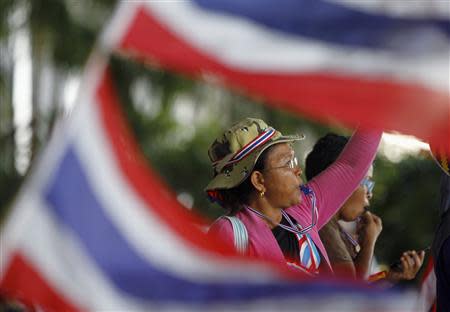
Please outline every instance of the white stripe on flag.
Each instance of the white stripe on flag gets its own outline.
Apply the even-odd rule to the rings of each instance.
[[[418,299],[418,303],[419,311],[426,312],[430,311],[430,309],[435,302],[436,300],[436,278],[435,273],[433,268],[428,274],[423,282],[422,282]]]
[[[407,2],[404,0],[363,0],[365,1],[357,0],[323,0],[325,1],[342,5],[366,12],[386,15],[396,17],[413,17],[428,18],[439,17],[445,19],[450,19],[450,3],[446,0],[416,0]]]
[[[346,48],[341,45],[329,44],[268,29],[250,21],[239,17],[203,10],[189,1],[174,1],[170,2],[156,1],[146,1],[145,5],[162,21],[165,26],[198,49],[232,68],[251,72],[298,73],[315,71],[332,72],[346,76],[379,77],[388,78],[392,77],[404,82],[418,82],[442,90],[448,90],[448,68],[449,64],[447,51],[440,51],[435,54],[429,53],[420,59],[417,55],[411,57],[404,54],[400,57],[389,52],[374,51],[369,49],[350,47]],[[444,38],[443,45],[448,45]]]
[[[142,309],[143,307],[115,291],[109,282],[85,253],[83,248],[69,230],[64,228],[55,218],[48,213],[48,208],[36,198],[30,198],[19,205],[30,207],[35,207],[33,218],[33,226],[29,227],[27,235],[33,239],[23,239],[17,250],[22,253],[26,258],[38,271],[51,287],[73,302],[82,307],[89,307],[93,310],[110,309]]]

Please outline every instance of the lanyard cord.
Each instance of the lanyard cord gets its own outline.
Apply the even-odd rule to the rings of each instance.
[[[302,235],[308,232],[316,225],[317,221],[317,215],[318,213],[316,203],[316,198],[314,192],[309,188],[305,186],[302,186],[301,189],[305,194],[310,197],[312,203],[311,220],[311,224],[308,226],[302,229],[300,225],[295,226],[293,222],[287,213],[283,210],[281,210],[282,215],[284,216],[290,225],[289,226],[279,223],[274,222],[268,217],[264,214],[248,206],[245,207],[248,209],[260,217],[260,218],[265,219],[274,224],[282,228],[287,231],[291,232],[295,234]]]
[[[354,239],[350,234],[341,228],[340,229],[341,231],[346,237],[352,245],[353,245],[356,249],[358,245],[359,247],[359,243],[356,241]]]

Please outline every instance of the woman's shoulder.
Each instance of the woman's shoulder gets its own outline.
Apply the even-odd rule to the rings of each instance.
[[[329,235],[331,236],[336,235],[340,233],[340,226],[337,219],[336,215],[335,214],[319,231],[320,236],[322,237],[322,234]]]
[[[233,232],[232,225],[230,221],[224,216],[221,216],[212,223],[208,230],[208,234],[213,235],[218,235],[222,237],[224,237],[231,236]]]

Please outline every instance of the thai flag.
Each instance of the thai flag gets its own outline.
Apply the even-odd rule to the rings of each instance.
[[[422,279],[420,287],[420,293],[418,299],[418,310],[425,312],[436,312],[436,276],[434,270],[433,257],[430,256],[424,273]]]
[[[307,310],[329,310],[330,304],[343,311],[358,311],[368,304],[380,311],[393,311],[411,307],[407,295],[385,292],[350,283],[339,284],[331,281],[298,281],[278,267],[237,256],[217,241],[208,240],[196,227],[198,220],[176,201],[173,196],[146,165],[123,119],[106,64],[96,58],[88,71],[82,97],[68,124],[57,132],[34,172],[23,188],[1,237],[1,289],[4,296],[47,311],[91,311],[108,310],[131,311],[164,310],[275,310],[301,307]],[[346,299],[349,294],[356,300],[350,302]]]
[[[275,7],[271,1],[224,1],[124,2],[105,31],[98,50],[94,52],[87,67],[77,106],[70,119],[57,127],[53,138],[20,192],[8,221],[1,232],[0,288],[2,295],[47,311],[87,311],[110,310],[133,311],[162,310],[252,310],[359,311],[369,307],[374,311],[410,311],[414,302],[409,295],[375,290],[349,283],[338,284],[334,281],[295,280],[282,269],[266,263],[240,257],[217,241],[209,240],[193,225],[200,221],[177,203],[173,195],[146,164],[123,118],[108,68],[108,53],[125,53],[134,58],[198,77],[213,75],[223,84],[278,103],[287,108],[319,118],[335,117],[350,123],[364,117],[373,126],[383,126],[428,138],[441,138],[442,113],[448,110],[448,93],[441,91],[439,71],[430,70],[422,63],[413,61],[424,51],[433,56],[431,65],[440,68],[442,59],[440,44],[448,42],[448,17],[399,17],[364,11],[373,9],[348,7],[334,1],[278,1]],[[415,40],[435,34],[424,46],[383,45],[381,39],[391,31],[402,39],[399,31],[404,30]],[[410,122],[412,117],[420,115],[422,122],[433,122],[433,126]],[[360,25],[361,33],[344,34]],[[373,58],[381,62],[368,65],[365,60]],[[329,23],[327,30],[315,26]]]
[[[375,0],[371,1],[349,0],[227,0],[193,0],[189,1],[151,1],[133,4],[125,3],[106,31],[103,43],[110,48],[161,67],[196,77],[214,81],[242,93],[259,98],[295,113],[323,121],[338,120],[349,125],[360,124],[412,135],[445,148],[450,154],[450,74],[450,8],[447,1],[431,0],[404,1]]]

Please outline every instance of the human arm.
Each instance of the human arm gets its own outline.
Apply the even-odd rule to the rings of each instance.
[[[336,252],[334,252],[337,248],[341,249],[337,241],[332,242],[326,237],[329,235],[324,235],[325,239],[324,244],[329,245],[333,255],[330,255],[330,260],[333,264],[333,268],[337,276],[348,277],[359,279],[367,279],[373,256],[375,243],[382,229],[382,223],[380,218],[370,212],[366,212],[361,218],[361,222],[358,224],[359,244],[361,249],[354,259],[353,261],[346,246],[347,258],[341,252],[340,257],[336,257]],[[328,227],[327,225],[322,228],[321,232]],[[340,237],[339,233],[336,234]]]
[[[331,218],[356,188],[359,184],[367,172],[374,158],[381,136],[381,131],[376,130],[358,129],[353,135],[336,161],[324,171],[312,179],[308,184],[313,190],[316,195],[319,213],[319,217],[317,225],[319,229]]]
[[[378,237],[382,230],[382,220],[377,216],[367,211],[361,216],[361,220],[358,224],[358,231],[359,241],[361,249],[354,261],[355,265],[356,273],[356,277],[361,279],[365,279],[368,277],[373,257],[375,244]]]
[[[414,279],[417,273],[421,267],[424,261],[425,251],[418,252],[411,250],[403,253],[400,259],[401,265],[399,270],[394,269],[388,270],[386,278],[390,283],[396,283],[402,280],[409,280]]]
[[[328,254],[329,260],[334,272],[334,275],[339,277],[346,278],[356,278],[355,268],[352,257],[351,253],[341,234],[341,228],[338,223],[336,218],[332,218],[319,232],[320,237],[323,244]]]

